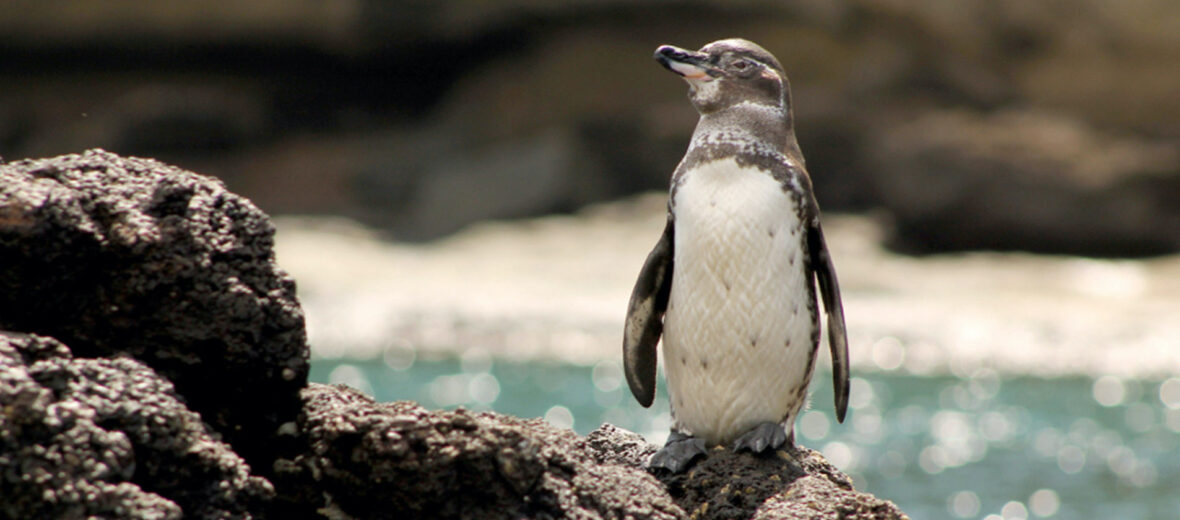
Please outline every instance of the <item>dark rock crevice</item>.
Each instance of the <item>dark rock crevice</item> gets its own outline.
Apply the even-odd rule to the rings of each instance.
[[[0,421],[0,496],[0,513],[6,518],[68,518],[94,515],[122,518],[246,518],[269,502],[275,491],[267,480],[250,474],[248,465],[187,407],[168,382],[143,363],[124,357],[93,359],[74,358],[66,346],[48,337],[0,332],[0,400],[4,414]]]

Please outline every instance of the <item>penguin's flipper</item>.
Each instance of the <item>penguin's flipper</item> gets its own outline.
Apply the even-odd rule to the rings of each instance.
[[[649,407],[654,399],[656,381],[657,361],[656,347],[663,330],[663,317],[667,307],[672,279],[674,224],[670,214],[663,234],[647,258],[641,270],[631,295],[625,324],[623,345],[624,369],[627,381],[634,396],[642,406]]]
[[[829,345],[832,357],[836,415],[839,422],[843,422],[846,413],[849,396],[850,378],[847,334],[840,292],[834,267],[820,227],[817,210],[816,218],[812,218],[808,227],[807,240],[812,269],[814,270],[827,316],[827,325],[829,336]]]

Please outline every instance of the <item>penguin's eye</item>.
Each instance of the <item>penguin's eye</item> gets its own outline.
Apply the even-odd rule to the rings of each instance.
[[[745,59],[736,59],[730,65],[730,70],[737,75],[741,77],[748,77],[756,72],[759,68],[755,62]]]

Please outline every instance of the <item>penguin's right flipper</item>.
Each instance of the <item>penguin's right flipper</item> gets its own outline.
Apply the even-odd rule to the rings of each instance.
[[[641,270],[631,295],[625,325],[623,346],[625,375],[630,388],[637,401],[644,407],[650,406],[654,400],[657,366],[657,354],[656,347],[663,330],[663,319],[667,306],[672,282],[674,223],[670,214],[663,234],[647,258]]]
[[[847,411],[850,388],[850,369],[847,334],[840,291],[834,267],[818,220],[818,205],[807,231],[807,239],[812,265],[826,312],[829,344],[832,357],[832,372],[837,422],[843,422]]]

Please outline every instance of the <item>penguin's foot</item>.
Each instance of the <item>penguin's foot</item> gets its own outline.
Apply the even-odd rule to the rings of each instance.
[[[662,468],[674,473],[681,473],[694,459],[707,453],[706,444],[703,439],[696,438],[676,432],[672,432],[669,437],[664,447],[654,454],[649,464],[650,468]]]
[[[739,437],[734,443],[732,447],[734,451],[739,452],[745,450],[755,453],[761,453],[771,450],[776,450],[790,440],[793,445],[793,432],[789,436],[780,423],[765,422],[759,424]]]

